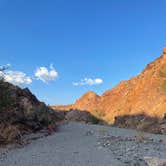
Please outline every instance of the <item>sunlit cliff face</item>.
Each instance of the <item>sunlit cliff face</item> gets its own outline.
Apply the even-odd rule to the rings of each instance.
[[[147,65],[145,69],[143,70],[141,74],[126,81],[123,81],[114,88],[106,91],[103,95],[99,96],[93,92],[89,92],[84,95],[73,104],[69,106],[62,106],[64,107],[59,106],[58,109],[63,109],[67,110],[72,109],[86,110],[97,116],[102,115],[101,118],[110,123],[111,123],[115,116],[132,115],[140,114],[144,113],[146,115],[154,117],[163,117],[166,112],[166,54],[166,47],[164,47],[162,55],[157,59],[151,63]]]

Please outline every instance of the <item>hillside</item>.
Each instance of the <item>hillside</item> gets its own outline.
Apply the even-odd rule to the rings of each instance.
[[[56,125],[57,122],[63,119],[63,116],[61,115],[57,112],[53,110],[42,102],[41,102],[32,94],[28,88],[22,89],[7,82],[5,82],[1,77],[0,82],[0,145],[2,144],[6,144],[16,142],[14,141],[20,142],[22,137],[22,135],[38,131],[42,129],[48,129],[48,132],[52,131],[55,129]]]
[[[85,94],[79,99],[75,103],[68,106],[53,106],[54,109],[69,110],[73,109],[84,110],[88,111],[97,116],[98,116],[107,122],[112,123],[115,117],[118,116],[131,115],[144,114],[148,116],[160,118],[163,117],[166,112],[166,47],[164,47],[162,55],[157,59],[151,63],[147,65],[145,69],[139,75],[128,80],[120,82],[114,89],[110,89],[105,92],[100,96],[99,96],[93,92],[89,92]]]

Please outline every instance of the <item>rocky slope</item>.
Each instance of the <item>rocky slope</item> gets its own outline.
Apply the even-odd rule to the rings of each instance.
[[[51,130],[55,127],[57,122],[63,119],[63,116],[50,108],[43,103],[38,100],[27,88],[23,89],[20,88],[9,83],[3,81],[2,77],[0,80],[0,145],[10,143],[16,140],[20,140],[22,135],[28,133],[37,131],[46,128]]]
[[[166,112],[166,46],[163,50],[163,54],[157,59],[151,63],[147,65],[140,75],[134,77],[129,80],[120,82],[115,88],[106,91],[103,95],[99,96],[93,92],[89,92],[85,94],[73,104],[68,106],[56,106],[52,108],[64,110],[69,110],[73,109],[84,110],[88,111],[104,120],[109,123],[112,123],[115,117],[119,116],[130,115],[144,114],[148,116],[159,118],[163,117]]]

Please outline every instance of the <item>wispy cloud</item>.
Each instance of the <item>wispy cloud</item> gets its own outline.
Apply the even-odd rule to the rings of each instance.
[[[78,82],[73,82],[73,85],[76,86],[89,85],[93,86],[94,85],[98,85],[103,83],[103,80],[100,78],[94,78],[96,79],[89,78],[85,78],[80,81]]]
[[[58,73],[55,69],[52,64],[51,64],[48,70],[46,67],[41,67],[37,68],[37,70],[35,72],[35,77],[39,80],[40,80],[45,83],[48,83],[49,81],[53,81],[57,80],[58,76]]]
[[[4,75],[3,76],[5,80],[6,81],[11,83],[15,85],[16,85],[31,84],[32,82],[32,81],[31,77],[27,76],[24,72],[19,71],[15,71],[9,70],[10,71],[5,71],[5,73],[0,72],[0,75]]]

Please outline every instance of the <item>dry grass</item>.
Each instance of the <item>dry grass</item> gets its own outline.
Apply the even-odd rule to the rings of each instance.
[[[17,141],[17,143],[20,139],[21,141],[21,134],[18,128],[15,126],[8,124],[0,124],[0,144],[6,144],[13,143]]]
[[[137,115],[125,116],[120,117],[116,117],[115,120],[114,126],[117,126],[121,128],[125,128],[138,129],[136,130],[141,131],[157,134],[161,134],[161,132],[160,119],[151,117],[141,114]]]

